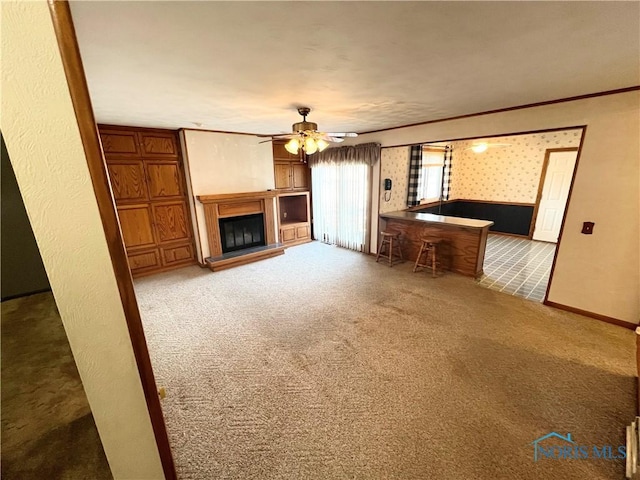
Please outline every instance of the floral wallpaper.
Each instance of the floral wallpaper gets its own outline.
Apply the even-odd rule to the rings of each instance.
[[[381,153],[380,190],[380,213],[402,210],[406,208],[406,200],[408,188],[409,160],[409,147],[395,147],[393,148],[382,148]],[[392,188],[389,202],[385,201],[385,193],[389,196],[389,192],[384,192],[384,179],[389,178],[392,180]]]
[[[521,203],[535,203],[546,149],[579,146],[582,133],[581,129],[569,130],[523,135],[487,138],[453,142],[453,162],[450,199],[464,199]],[[487,142],[490,146],[484,153],[474,153],[469,147],[480,142]],[[504,144],[492,146],[490,144]]]

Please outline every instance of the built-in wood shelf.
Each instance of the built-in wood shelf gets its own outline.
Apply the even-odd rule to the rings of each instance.
[[[309,192],[291,192],[289,193],[278,193],[277,198],[278,219],[279,237],[280,241],[287,246],[291,246],[311,241],[310,205]]]

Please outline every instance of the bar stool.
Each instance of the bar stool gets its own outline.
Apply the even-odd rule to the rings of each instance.
[[[419,267],[431,268],[432,272],[432,276],[436,278],[437,267],[440,263],[437,254],[437,245],[442,242],[442,239],[433,237],[422,238],[422,243],[414,265],[413,272],[416,272]],[[424,263],[422,263],[422,257],[425,256]]]
[[[382,231],[381,236],[382,240],[377,252],[376,261],[377,263],[381,256],[388,259],[389,268],[393,266],[393,257],[395,256],[404,262],[404,260],[400,246],[400,232]],[[386,250],[385,254],[382,250]],[[394,253],[394,247],[396,251]]]

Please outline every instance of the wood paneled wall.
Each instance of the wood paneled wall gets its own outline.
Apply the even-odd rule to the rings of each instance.
[[[119,219],[131,269],[135,277],[195,263],[194,238],[187,199],[184,170],[177,134],[175,131],[126,127],[100,126],[99,131],[110,180],[117,207]]]

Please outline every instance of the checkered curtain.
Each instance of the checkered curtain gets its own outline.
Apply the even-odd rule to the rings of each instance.
[[[408,187],[407,206],[409,207],[419,205],[419,187],[422,165],[422,145],[414,145],[410,147],[410,157],[409,178]]]
[[[444,159],[442,181],[442,191],[441,196],[442,200],[449,200],[451,179],[452,165],[452,155],[453,145],[447,145],[445,149],[444,155]]]

